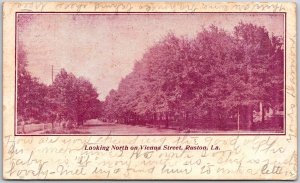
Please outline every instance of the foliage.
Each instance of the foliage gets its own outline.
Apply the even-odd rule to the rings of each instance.
[[[58,121],[67,121],[74,126],[82,125],[86,120],[100,117],[105,118],[109,121],[115,121],[130,124],[146,124],[172,126],[178,125],[182,128],[188,128],[194,124],[201,126],[208,122],[211,128],[224,129],[230,122],[240,120],[244,130],[249,130],[253,121],[253,112],[261,104],[265,107],[279,110],[283,107],[284,85],[283,81],[284,71],[284,62],[283,39],[270,34],[266,28],[240,22],[234,29],[232,33],[227,32],[213,25],[206,29],[199,31],[196,37],[190,40],[184,37],[178,37],[170,33],[146,51],[142,58],[135,63],[133,71],[121,80],[118,89],[110,91],[104,102],[99,102],[97,91],[89,81],[81,77],[77,77],[63,69],[57,74],[53,83],[48,86],[41,83],[27,71],[27,59],[23,47],[19,44],[18,55],[18,70],[17,101],[18,119],[28,120],[32,119],[51,122]]]
[[[124,118],[125,123],[131,120],[139,122],[149,119],[150,123],[157,121],[164,121],[168,127],[170,119],[174,122],[184,119],[186,128],[189,122],[201,122],[201,119],[208,119],[221,128],[225,125],[226,119],[237,120],[237,113],[241,113],[243,124],[251,123],[253,110],[260,102],[269,107],[274,107],[282,105],[283,101],[283,47],[282,39],[270,34],[265,28],[250,24],[241,23],[234,28],[234,32],[231,34],[213,25],[199,32],[195,39],[179,38],[171,33],[148,50],[141,60],[137,61],[132,72],[122,80],[117,90],[113,90],[106,99],[104,105],[105,111],[109,112],[108,118]]]
[[[26,70],[27,64],[27,58],[22,45],[20,45],[20,50],[17,55],[18,61],[17,85],[17,93],[18,91],[17,100],[17,112],[20,117],[20,120],[28,120],[32,118],[36,119],[37,120],[41,120],[45,119],[44,107],[46,106],[45,96],[47,92],[47,86],[39,82],[38,82],[37,78],[32,77],[28,71]]]
[[[90,82],[82,77],[78,78],[71,73],[67,73],[63,68],[57,75],[52,85],[48,86],[41,83],[28,72],[26,68],[27,66],[27,62],[26,55],[21,46],[20,48],[18,58],[18,76],[17,80],[18,82],[17,99],[18,121],[36,120],[42,122],[67,121],[74,124],[73,126],[82,125],[84,121],[99,117],[102,113],[102,104],[98,99],[98,94],[96,90]]]

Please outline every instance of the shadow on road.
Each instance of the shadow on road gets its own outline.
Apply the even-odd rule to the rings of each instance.
[[[83,126],[91,127],[92,126],[114,126],[117,124],[108,123],[106,124],[83,124]]]

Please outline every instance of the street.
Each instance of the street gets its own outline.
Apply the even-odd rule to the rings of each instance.
[[[142,126],[135,125],[131,125],[112,123],[106,123],[101,121],[97,119],[93,119],[86,122],[82,128],[78,128],[77,130],[82,132],[82,134],[101,135],[142,135],[146,134],[151,135],[172,134],[177,134],[180,132],[179,131],[171,129],[158,128],[154,127]]]

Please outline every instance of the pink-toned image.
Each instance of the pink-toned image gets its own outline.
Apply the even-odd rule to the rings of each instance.
[[[207,135],[232,135],[285,134],[285,13],[280,13],[16,13],[16,99],[15,134],[20,135]]]

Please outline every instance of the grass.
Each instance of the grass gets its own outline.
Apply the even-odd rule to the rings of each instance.
[[[84,129],[67,129],[61,128],[57,129],[57,128],[53,130],[48,130],[43,133],[44,134],[88,134],[88,132]]]

